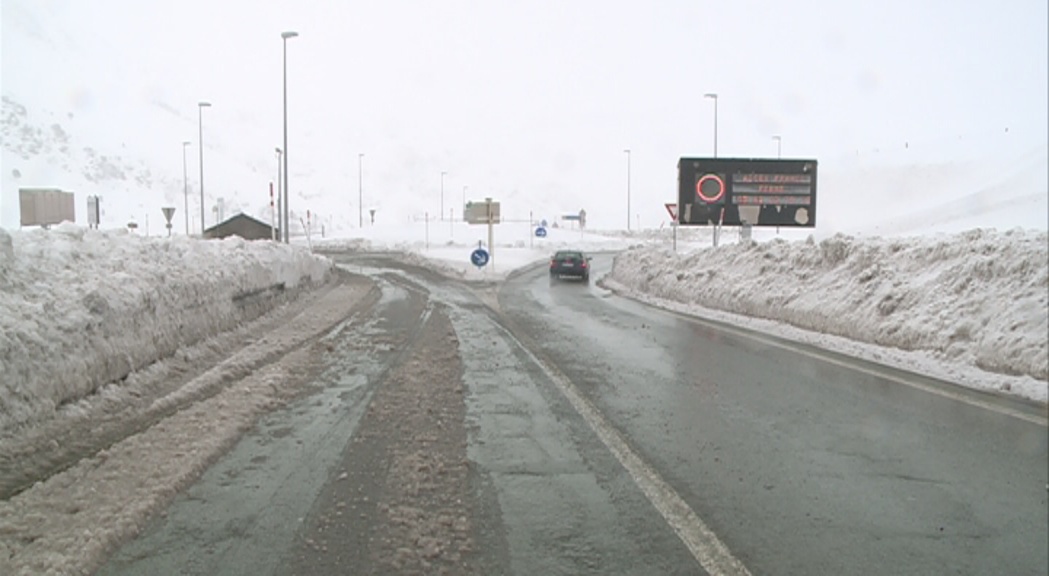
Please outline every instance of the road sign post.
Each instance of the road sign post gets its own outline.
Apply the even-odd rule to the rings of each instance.
[[[493,271],[495,268],[495,258],[494,239],[493,220],[492,199],[488,196],[485,200],[486,205],[488,228],[488,243],[490,258]]]
[[[489,196],[483,203],[471,202],[467,202],[464,216],[467,223],[472,224],[487,224],[488,228],[488,254],[491,265],[494,271],[495,265],[494,232],[494,224],[499,223],[501,219],[499,202],[494,202]]]
[[[273,202],[273,183],[270,183],[270,240],[277,241],[277,213],[275,212],[276,208]]]
[[[96,196],[88,196],[88,219],[89,229],[91,228],[98,229],[99,225],[100,207],[100,197]]]
[[[164,216],[166,220],[166,226],[168,233],[168,237],[171,237],[172,225],[171,221],[176,209],[173,207],[162,207],[162,211]]]
[[[672,237],[672,250],[676,253],[677,228],[678,226],[678,203],[665,203],[665,207],[671,219]]]
[[[470,255],[471,262],[480,269],[487,265],[490,259],[489,253],[482,247],[482,242],[478,240],[478,246]]]

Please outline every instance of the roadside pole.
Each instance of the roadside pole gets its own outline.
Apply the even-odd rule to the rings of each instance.
[[[486,203],[488,229],[488,246],[490,257],[490,263],[494,272],[495,267],[495,254],[494,239],[492,207],[492,199],[488,197],[485,199]]]
[[[533,248],[533,239],[534,235],[533,226],[533,213],[531,210],[529,213],[528,231],[529,241],[529,245],[530,249]]]
[[[271,241],[275,241],[276,239],[275,213],[274,196],[274,186],[273,182],[270,182],[270,198],[271,220]]]

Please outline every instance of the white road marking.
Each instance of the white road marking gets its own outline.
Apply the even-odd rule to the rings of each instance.
[[[790,351],[820,361],[879,378],[973,406],[991,411],[1045,427],[1049,425],[1049,418],[1044,415],[1035,415],[985,400],[968,393],[971,389],[960,387],[957,391],[934,386],[913,380],[909,380],[893,374],[835,358],[816,350],[809,350],[802,346],[765,337],[758,333],[744,329],[726,326],[697,317],[666,310],[665,311],[688,319],[720,331],[726,332],[758,342]]]
[[[689,550],[698,563],[712,576],[750,576],[750,572],[668,483],[634,451],[596,408],[580,394],[568,377],[555,367],[548,365],[537,357],[513,334],[499,323],[493,323],[501,330],[538,366],[547,374],[582,418],[631,476],[635,483]]]
[[[945,389],[903,378],[887,372],[877,370],[834,358],[818,351],[806,349],[803,345],[766,337],[756,330],[725,325],[721,322],[663,307],[637,299],[616,290],[609,291],[631,302],[721,331],[726,332],[758,342],[790,351],[842,367],[960,402],[1045,427],[1049,427],[1049,413],[1036,415],[981,399],[972,394],[973,389],[959,386],[957,391]],[[848,353],[838,352],[844,356]]]

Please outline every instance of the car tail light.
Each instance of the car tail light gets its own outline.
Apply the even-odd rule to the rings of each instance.
[[[582,261],[580,264],[581,267],[586,268],[588,264],[587,263],[586,261]]]
[[[552,268],[556,266],[556,260],[551,260],[550,263],[550,267]]]

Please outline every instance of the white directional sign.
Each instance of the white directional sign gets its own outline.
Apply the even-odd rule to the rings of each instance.
[[[466,206],[465,217],[466,222],[470,224],[496,224],[500,223],[500,202],[468,202]]]

